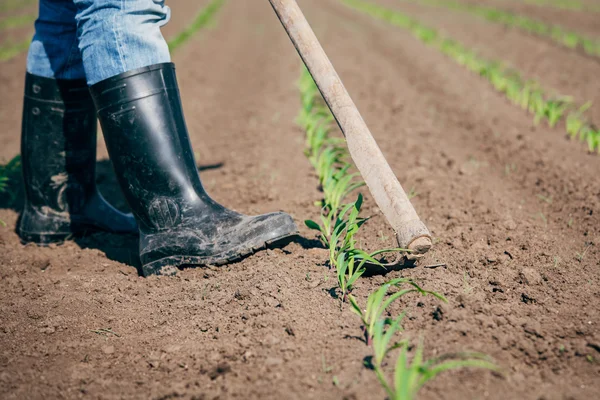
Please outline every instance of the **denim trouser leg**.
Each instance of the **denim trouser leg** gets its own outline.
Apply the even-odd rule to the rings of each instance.
[[[170,57],[168,46],[161,33],[160,27],[166,24],[170,18],[170,8],[164,5],[164,0],[72,0],[77,8],[77,20],[79,44],[88,84],[91,85],[127,71],[159,63],[170,62]]]
[[[160,31],[160,27],[167,23],[170,17],[170,8],[164,5],[164,0],[40,0],[39,17],[36,23],[36,32],[29,50],[27,65],[28,72],[40,76],[61,79],[80,79],[85,77],[90,85],[130,70],[146,66],[170,61],[168,46]]]
[[[77,26],[75,18],[77,10],[72,0],[39,0],[39,16],[35,23],[35,34],[29,48],[27,60],[27,71],[32,74],[43,77],[61,79],[85,79],[85,74],[82,62],[77,35]]]

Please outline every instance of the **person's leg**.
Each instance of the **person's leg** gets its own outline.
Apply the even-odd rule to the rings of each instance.
[[[79,51],[76,32],[75,9],[71,0],[40,0],[40,13],[36,25],[36,32],[29,50],[25,86],[21,139],[21,159],[25,189],[25,203],[16,229],[23,242],[34,242],[42,245],[61,242],[72,235],[97,229],[106,231],[136,233],[137,227],[132,216],[121,213],[106,203],[97,190],[95,180],[97,118],[95,108],[87,85]]]
[[[126,72],[95,84],[91,88],[109,153],[122,189],[140,228],[140,255],[143,274],[175,274],[179,265],[219,265],[232,262],[276,242],[297,234],[297,227],[289,215],[281,212],[255,216],[246,216],[223,207],[210,198],[202,186],[191,146],[180,100],[174,64],[163,63]]]
[[[180,265],[218,265],[228,263],[297,233],[297,227],[289,215],[281,212],[252,217],[229,210],[213,201],[204,190],[199,177],[184,118],[174,66],[169,60],[168,47],[160,33],[160,26],[168,21],[169,11],[159,0],[74,0],[78,8],[77,16],[80,47],[88,81],[97,109],[108,151],[122,189],[140,228],[140,256],[144,275],[174,273]]]
[[[35,23],[35,33],[29,48],[27,60],[27,72],[40,77],[69,80],[84,79],[85,74],[78,45],[76,15],[76,8],[72,0],[39,0],[39,16]]]
[[[170,55],[168,46],[162,35],[160,28],[170,20],[170,8],[164,4],[164,0],[72,0],[78,9],[76,17],[78,28],[79,46],[87,78],[88,84],[92,85],[106,79],[134,69],[170,61]]]

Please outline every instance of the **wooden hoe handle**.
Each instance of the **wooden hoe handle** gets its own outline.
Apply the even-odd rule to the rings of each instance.
[[[345,137],[350,154],[377,204],[396,233],[399,246],[411,250],[410,258],[418,258],[427,252],[432,245],[430,232],[420,219],[402,187],[389,165],[344,86],[295,0],[269,0],[272,6],[298,52],[309,71]]]

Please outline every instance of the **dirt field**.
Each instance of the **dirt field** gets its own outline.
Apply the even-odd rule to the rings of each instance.
[[[47,249],[21,245],[14,232],[17,210],[0,208],[0,263],[0,399],[94,398],[215,399],[385,399],[384,391],[362,361],[372,353],[362,341],[359,320],[335,298],[336,275],[326,267],[327,253],[302,221],[319,216],[314,202],[322,197],[312,168],[303,154],[304,134],[293,122],[300,108],[297,84],[301,62],[266,1],[228,1],[218,15],[214,28],[202,31],[174,54],[188,126],[204,184],[211,195],[225,206],[250,214],[279,210],[290,212],[301,228],[302,238],[281,249],[266,250],[227,267],[183,270],[175,277],[138,277],[136,238],[98,234]],[[427,298],[411,297],[391,307],[395,316],[408,307],[404,335],[415,339],[423,335],[428,356],[473,349],[493,356],[504,374],[466,369],[441,375],[422,390],[419,399],[592,399],[600,392],[599,270],[600,266],[600,156],[586,153],[584,145],[566,139],[559,129],[533,125],[531,116],[510,104],[487,83],[405,32],[352,10],[336,0],[300,0],[303,9],[403,186],[416,192],[413,203],[436,238],[433,251],[417,267],[360,280],[354,294],[362,302],[373,289],[394,276],[421,278],[425,287],[443,293],[450,301],[442,306]],[[378,0],[379,4],[409,11],[431,25],[446,23],[447,33],[472,37],[483,50],[533,72],[536,64],[524,60],[536,45],[546,50],[539,60],[552,86],[565,76],[564,90],[597,97],[599,64],[577,59],[572,52],[520,32],[462,23],[469,17],[452,13],[447,22],[432,8],[406,8],[395,0]],[[0,160],[4,162],[18,154],[24,55],[0,67]],[[365,214],[374,216],[361,231],[361,244],[368,248],[393,246],[393,234],[365,189]],[[126,208],[101,143],[97,177],[103,194],[118,207]],[[175,35],[198,9],[198,2],[177,0],[170,29]],[[109,328],[114,334],[92,332]],[[443,263],[438,269],[424,266]]]

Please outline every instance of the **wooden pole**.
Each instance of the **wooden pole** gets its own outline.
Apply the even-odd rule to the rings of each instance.
[[[396,233],[398,244],[402,247],[412,251],[411,256],[416,259],[426,253],[432,245],[430,232],[420,219],[402,187],[389,165],[344,86],[295,0],[269,0],[274,10],[310,73],[342,131],[346,139],[350,155],[361,174],[375,201]]]

